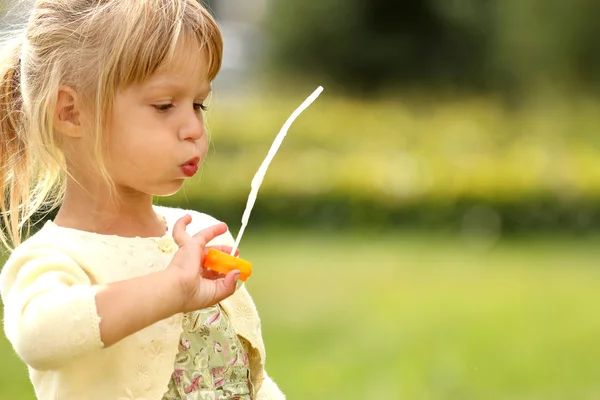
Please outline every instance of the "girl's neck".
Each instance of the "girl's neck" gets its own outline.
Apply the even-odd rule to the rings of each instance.
[[[136,193],[129,193],[121,191],[114,198],[119,200],[110,200],[108,193],[104,194],[97,193],[93,194],[68,183],[64,200],[54,221],[57,225],[65,227],[94,233],[127,237],[159,237],[164,235],[166,231],[165,221],[161,216],[157,215],[153,207],[151,195]]]

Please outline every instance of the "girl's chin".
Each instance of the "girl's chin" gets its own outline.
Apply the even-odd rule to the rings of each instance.
[[[171,196],[175,194],[180,190],[184,183],[186,179],[181,179],[174,181],[169,184],[162,185],[156,188],[152,192],[153,196],[162,197],[166,197]]]

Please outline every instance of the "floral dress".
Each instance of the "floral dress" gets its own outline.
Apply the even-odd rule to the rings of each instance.
[[[209,308],[185,314],[183,321],[183,331],[173,373],[163,400],[252,400],[248,357],[244,345],[236,334],[227,315],[217,304]]]

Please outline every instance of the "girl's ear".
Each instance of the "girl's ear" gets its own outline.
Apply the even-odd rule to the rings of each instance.
[[[79,138],[84,134],[80,120],[80,99],[75,90],[67,86],[60,86],[58,93],[57,102],[55,110],[54,120],[54,124],[56,131],[68,137]]]

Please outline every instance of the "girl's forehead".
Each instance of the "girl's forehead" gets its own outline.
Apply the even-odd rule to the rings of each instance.
[[[148,82],[150,84],[161,81],[172,81],[188,83],[197,82],[210,87],[209,76],[208,78],[209,68],[209,61],[207,51],[196,45],[191,45],[187,46],[177,46],[173,55],[168,61],[151,76]]]

